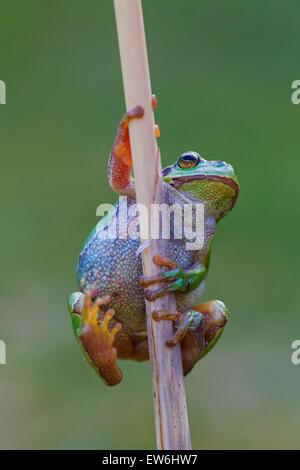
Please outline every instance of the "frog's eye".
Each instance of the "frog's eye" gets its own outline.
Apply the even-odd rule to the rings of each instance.
[[[182,154],[179,158],[177,162],[179,167],[184,169],[189,168],[193,168],[202,160],[200,156],[200,155],[195,152],[189,152]]]

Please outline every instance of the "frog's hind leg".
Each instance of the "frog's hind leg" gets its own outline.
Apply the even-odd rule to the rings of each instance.
[[[229,310],[223,302],[219,300],[214,300],[199,305],[193,308],[197,311],[203,315],[204,325],[204,333],[205,345],[203,357],[211,350],[216,343],[220,337],[229,318]]]
[[[153,318],[157,321],[170,319],[175,321],[176,331],[173,337],[167,342],[167,346],[172,347],[180,342],[182,357],[184,376],[190,371],[198,360],[205,356],[210,349],[215,345],[221,334],[229,317],[229,313],[227,307],[220,301],[217,300],[201,304],[183,313],[159,311],[154,314]]]
[[[136,331],[133,336],[133,349],[131,354],[130,359],[136,361],[145,361],[149,359],[148,335],[147,331],[143,331],[145,332],[136,333]]]
[[[132,354],[130,358],[131,359],[135,361],[145,361],[149,360],[149,352],[148,339],[143,340],[135,344],[133,350]]]
[[[116,357],[125,358],[130,357],[133,348],[131,340],[126,331],[121,330],[122,326],[114,317],[115,313],[113,309],[109,309],[105,312],[101,310],[101,306],[108,304],[110,300],[109,295],[98,299],[96,291],[85,294],[73,294],[73,308],[71,312],[73,327],[76,335],[88,361],[107,385],[117,385],[122,379],[122,373],[116,362]],[[71,303],[69,299],[69,309]]]

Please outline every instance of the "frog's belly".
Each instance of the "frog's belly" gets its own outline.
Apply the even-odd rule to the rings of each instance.
[[[89,245],[80,254],[77,271],[77,277],[80,290],[85,291],[93,287],[98,287],[100,296],[107,295],[111,295],[111,301],[107,307],[115,309],[116,317],[128,327],[136,331],[145,331],[146,327],[145,305],[144,300],[144,293],[138,282],[139,275],[142,275],[142,270],[141,255],[137,256],[136,252],[139,246],[139,240],[104,240],[99,237],[95,237]]]
[[[107,306],[115,309],[116,317],[128,327],[137,332],[146,330],[146,322],[144,292],[138,282],[139,275],[142,275],[142,268],[141,255],[135,255],[140,245],[140,240],[126,239],[107,239],[100,230],[85,246],[80,255],[77,270],[77,277],[80,290],[83,292],[94,287],[98,287],[100,296],[107,295],[111,295],[111,301]],[[184,268],[189,267],[192,263],[193,252],[186,251],[183,241],[173,241],[170,246],[170,256]]]

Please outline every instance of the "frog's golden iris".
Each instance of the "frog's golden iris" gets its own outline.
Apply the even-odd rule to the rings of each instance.
[[[183,154],[182,154],[178,160],[178,166],[183,169],[189,168],[193,168],[198,165],[198,164],[201,160],[201,159],[200,155],[195,152],[188,152]]]

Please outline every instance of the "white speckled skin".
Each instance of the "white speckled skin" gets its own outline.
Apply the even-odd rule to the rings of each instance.
[[[138,278],[142,275],[142,269],[141,254],[137,255],[136,253],[140,245],[140,238],[134,240],[130,238],[123,240],[118,237],[120,229],[118,224],[119,204],[117,204],[115,214],[113,210],[108,224],[104,227],[95,228],[92,234],[87,240],[79,257],[77,272],[78,285],[82,292],[94,287],[98,288],[100,297],[107,294],[111,296],[109,307],[115,309],[115,318],[119,320],[134,332],[146,331],[146,323],[144,293],[138,282]],[[186,251],[184,240],[174,240],[170,245],[170,256],[185,269],[191,266],[196,252]],[[194,306],[195,298],[199,299],[204,287],[203,283],[191,293],[178,295],[178,306],[187,307]],[[109,237],[116,220],[117,236],[114,240]],[[127,224],[131,223],[136,220],[137,215],[135,211],[134,216],[128,216]],[[128,199],[121,203],[127,203],[128,210],[135,202]]]

